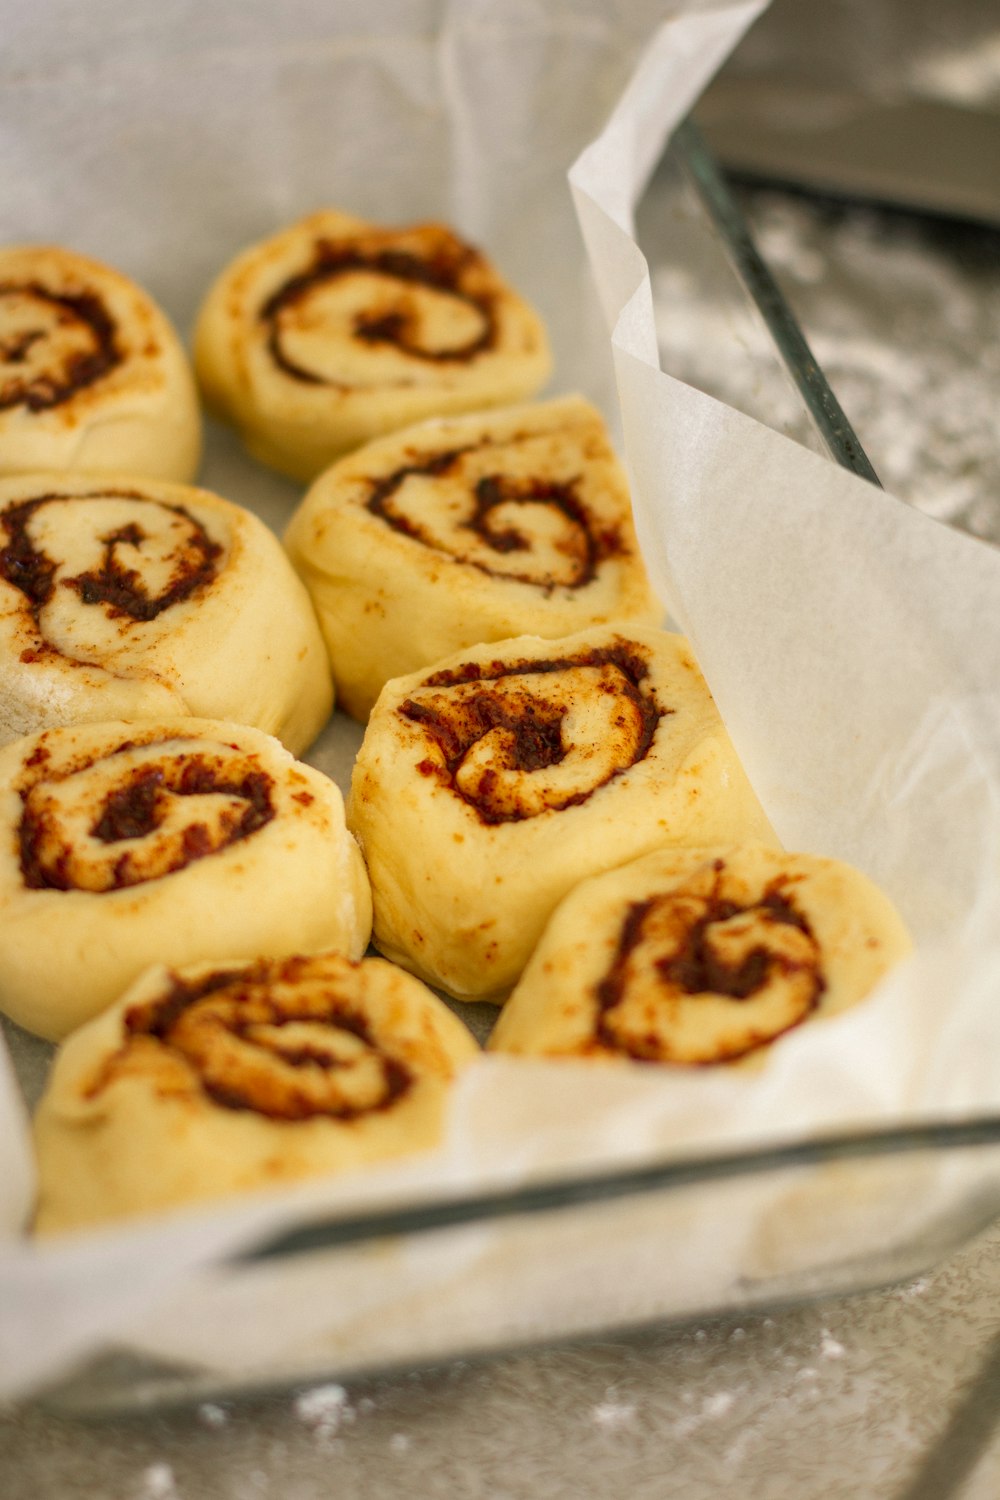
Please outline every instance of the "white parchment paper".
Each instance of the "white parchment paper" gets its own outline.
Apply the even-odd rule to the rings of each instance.
[[[0,64],[0,231],[5,240],[63,242],[113,262],[148,287],[186,330],[209,279],[242,245],[325,203],[390,223],[442,217],[482,244],[547,315],[557,354],[556,390],[583,389],[621,426],[646,556],[672,616],[690,636],[745,764],[784,842],[858,863],[893,894],[917,935],[918,952],[863,1008],[783,1039],[760,1074],[672,1074],[485,1058],[460,1085],[446,1147],[432,1160],[38,1248],[20,1234],[31,1186],[20,1099],[0,1069],[0,1394],[30,1390],[111,1341],[218,1370],[293,1369],[446,1353],[491,1336],[533,1336],[721,1303],[751,1279],[810,1264],[820,1224],[828,1253],[858,1254],[947,1210],[942,1183],[883,1173],[877,1188],[832,1184],[843,1216],[831,1218],[823,1175],[793,1192],[772,1182],[727,1189],[724,1232],[709,1189],[654,1212],[648,1203],[572,1221],[472,1226],[455,1234],[233,1271],[224,1256],[324,1209],[425,1200],[459,1188],[718,1145],[798,1138],[826,1128],[991,1110],[1000,1099],[1000,711],[1000,557],[658,370],[650,281],[632,233],[632,210],[668,136],[763,3],[546,3],[542,0],[368,0],[365,4],[101,3],[23,8],[3,0],[6,53]],[[229,434],[213,429],[201,480],[282,525],[298,496],[294,487],[252,465]],[[350,737],[321,743],[317,762],[344,776]]]

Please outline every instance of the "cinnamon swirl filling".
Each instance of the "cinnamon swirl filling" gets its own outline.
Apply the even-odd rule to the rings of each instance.
[[[47,769],[44,757],[33,767],[21,791],[22,811],[17,834],[23,883],[31,889],[107,892],[156,880],[251,836],[275,816],[273,780],[252,755],[231,747],[184,740],[158,741],[144,744],[127,741],[106,754],[84,758],[58,774]]]
[[[804,1021],[818,1006],[827,984],[820,948],[807,917],[796,906],[792,890],[780,876],[769,883],[759,898],[727,894],[724,862],[716,859],[706,873],[678,889],[631,903],[623,917],[617,949],[607,973],[596,987],[595,1042],[601,1047],[642,1061],[696,1063],[726,1062],[753,1052]]]
[[[291,378],[310,384],[339,385],[336,354],[323,344],[334,331],[361,348],[388,348],[407,359],[430,365],[463,365],[492,349],[498,336],[493,294],[475,285],[484,264],[478,252],[449,233],[428,228],[420,252],[390,234],[375,232],[340,241],[322,237],[315,240],[312,263],[287,280],[263,302],[259,316],[267,331],[267,345],[274,363]]]
[[[102,298],[94,292],[56,292],[37,280],[0,282],[0,411],[22,406],[34,413],[61,405],[81,390],[96,383],[123,360],[116,325]]]
[[[532,583],[550,593],[556,587],[578,589],[592,582],[601,562],[624,551],[620,527],[598,527],[579,494],[579,477],[562,478],[494,472],[479,473],[490,444],[484,444],[448,450],[402,466],[372,482],[366,508],[398,532],[497,578]],[[427,480],[435,481],[435,492],[427,491]]]
[[[126,489],[99,489],[74,494],[52,493],[29,497],[0,511],[0,524],[6,539],[0,550],[0,577],[25,596],[36,626],[59,589],[71,590],[84,606],[100,605],[112,619],[146,623],[211,583],[217,576],[224,548],[210,537],[204,525],[181,504],[169,504]]]
[[[189,983],[174,975],[172,987],[156,1000],[131,1007],[124,1016],[125,1046],[157,1043],[185,1061],[203,1091],[217,1106],[236,1111],[252,1111],[277,1121],[301,1121],[320,1116],[346,1121],[390,1109],[414,1084],[412,1069],[386,1047],[354,999],[340,992],[328,969],[300,957],[280,963],[260,962],[247,968],[219,971]],[[114,1074],[114,1056],[90,1096],[98,1093]]]
[[[418,766],[422,774],[436,776],[475,811],[486,826],[519,821],[583,803],[600,788],[646,757],[659,722],[668,709],[660,708],[643,683],[649,669],[638,651],[614,644],[562,658],[464,665],[429,675],[419,691],[400,704],[398,714],[425,731],[429,754]]]

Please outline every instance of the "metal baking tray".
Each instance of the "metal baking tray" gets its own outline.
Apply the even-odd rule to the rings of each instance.
[[[507,1186],[500,1182],[473,1192],[446,1191],[377,1211],[324,1214],[200,1275],[186,1309],[238,1319],[286,1300],[315,1309],[316,1336],[281,1364],[247,1362],[222,1368],[150,1358],[135,1347],[113,1347],[33,1398],[63,1413],[97,1416],[373,1373],[617,1329],[867,1289],[919,1274],[1000,1214],[1000,1115],[784,1142],[765,1149],[703,1153]],[[671,294],[679,290],[699,338],[673,340],[665,329],[661,351],[664,368],[877,482],[870,463],[759,253],[709,151],[689,122],[676,133],[650,184],[639,214],[639,239],[655,279]],[[397,1326],[374,1323],[347,1339],[323,1333],[323,1307],[337,1299],[349,1269],[375,1257],[398,1269],[412,1255],[447,1244],[470,1250],[470,1273],[454,1278],[438,1314]],[[768,1234],[733,1261],[712,1255],[735,1216],[767,1208]],[[27,1098],[36,1097],[51,1049],[7,1027]],[[325,735],[310,758],[343,783],[361,730],[342,726],[336,736]],[[586,1297],[560,1286],[561,1256],[569,1250],[594,1268]],[[501,1253],[475,1258],[477,1235],[500,1223],[505,1227]],[[481,1036],[490,1019],[488,1007],[458,1007]],[[284,482],[275,481],[275,517]]]

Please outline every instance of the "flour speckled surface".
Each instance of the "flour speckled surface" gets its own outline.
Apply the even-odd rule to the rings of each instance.
[[[1000,1442],[993,1428],[999,1388],[996,1299],[1000,1231],[995,1229],[933,1273],[892,1289],[846,1300],[614,1338],[342,1385],[334,1382],[253,1401],[206,1403],[140,1420],[79,1423],[34,1412],[0,1416],[0,1490],[11,1500],[315,1500],[318,1496],[407,1494],[427,1500],[522,1500],[624,1494],[643,1500],[713,1500],[742,1493],[758,1500],[814,1500],[861,1495],[897,1500],[990,1500],[1000,1491]]]

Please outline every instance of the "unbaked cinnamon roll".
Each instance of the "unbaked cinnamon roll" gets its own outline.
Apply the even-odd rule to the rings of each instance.
[[[505,283],[484,256],[441,224],[386,229],[333,210],[315,214],[241,253],[220,275],[202,305],[195,336],[195,365],[206,401],[218,415],[234,424],[258,459],[308,481],[340,455],[375,437],[432,415],[474,410],[527,398],[546,381],[552,364],[545,331],[536,313]]]
[[[332,688],[327,655],[309,598],[274,534],[254,515],[206,491],[131,477],[103,480],[42,474],[0,481],[0,743],[59,724],[117,719],[139,720],[188,714],[243,722],[278,736],[293,753],[301,753],[319,733],[332,708]]]
[[[314,485],[289,525],[285,543],[313,598],[333,662],[339,703],[363,721],[387,679],[413,672],[463,647],[529,632],[551,639],[619,618],[657,625],[664,615],[648,581],[635,536],[627,483],[599,413],[580,397],[500,411],[426,422],[366,446],[329,469]]]
[[[0,475],[45,470],[100,472],[127,471],[168,480],[189,481],[197,469],[201,448],[201,419],[193,374],[175,329],[149,295],[117,270],[66,249],[50,246],[0,246]]]
[[[479,1050],[467,1030],[442,1002],[415,979],[377,958],[355,963],[325,952],[316,956],[150,970],[112,1008],[76,1032],[61,1049],[35,1119],[39,1185],[35,1227],[42,1233],[70,1229],[240,1191],[269,1187],[432,1149],[440,1139],[450,1083]]]
[[[147,965],[335,948],[356,959],[367,945],[371,921],[370,890],[358,848],[345,829],[341,793],[327,777],[293,759],[275,739],[243,726],[197,719],[180,719],[140,725],[117,723],[55,729],[20,740],[0,751],[0,1008],[26,1029],[56,1040],[113,1001]]]
[[[374,891],[376,945],[389,957],[458,998],[501,999],[517,978],[557,902],[579,881],[666,843],[689,845],[774,838],[764,813],[756,800],[686,640],[667,631],[599,627],[554,642],[528,636],[459,653],[425,671],[388,683],[375,706],[354,768],[347,819],[362,844]]]
[[[858,870],[832,859],[749,846],[728,849],[660,850],[579,885],[559,905],[489,1038],[491,1049],[514,1053],[694,1065],[754,1060],[776,1039],[806,1022],[838,1013],[864,998],[911,946],[904,924],[888,897]]]

